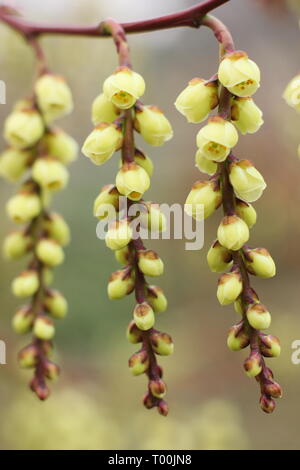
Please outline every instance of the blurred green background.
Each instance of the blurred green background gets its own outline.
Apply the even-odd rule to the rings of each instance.
[[[158,281],[165,290],[169,300],[169,309],[157,319],[158,328],[171,333],[176,343],[174,356],[161,360],[168,385],[169,418],[163,418],[154,411],[144,410],[140,403],[146,384],[144,377],[132,378],[127,367],[127,359],[136,349],[125,340],[125,329],[131,317],[133,299],[110,302],[106,294],[107,277],[117,266],[113,255],[95,235],[96,222],[91,213],[93,200],[101,186],[114,180],[118,159],[113,158],[105,166],[95,167],[83,155],[71,166],[71,181],[66,191],[55,196],[54,207],[63,213],[72,228],[72,244],[68,247],[66,263],[56,271],[55,286],[67,296],[71,308],[67,319],[57,324],[56,357],[63,370],[60,380],[52,386],[52,395],[46,403],[40,403],[26,387],[31,373],[18,370],[15,354],[30,338],[16,337],[11,330],[11,317],[18,304],[10,292],[11,279],[23,268],[24,260],[16,263],[1,262],[0,286],[1,312],[0,338],[7,342],[7,365],[0,366],[0,448],[8,449],[299,449],[300,395],[300,367],[291,363],[291,341],[300,338],[299,240],[300,234],[300,165],[296,151],[300,138],[300,117],[283,102],[281,94],[288,80],[300,70],[300,34],[297,17],[262,9],[257,0],[233,0],[215,13],[231,28],[237,48],[246,50],[262,69],[262,84],[254,99],[264,111],[265,124],[258,134],[240,138],[236,153],[239,157],[252,159],[269,184],[263,198],[256,204],[259,219],[251,234],[251,245],[268,247],[277,262],[278,276],[270,281],[253,280],[254,286],[272,314],[271,332],[281,338],[283,349],[281,357],[269,361],[285,394],[273,415],[265,415],[258,407],[259,392],[256,382],[246,377],[242,368],[245,352],[233,353],[226,348],[226,331],[235,321],[237,316],[231,307],[219,307],[216,297],[217,276],[209,272],[206,262],[206,252],[215,236],[221,213],[214,215],[205,223],[205,247],[199,251],[184,251],[184,241],[149,241],[146,245],[158,251],[165,261],[165,275]],[[142,147],[153,159],[156,169],[147,198],[158,202],[183,203],[192,183],[202,177],[194,166],[195,136],[199,126],[188,124],[173,106],[176,96],[193,76],[209,77],[217,70],[218,48],[211,32],[202,27],[200,30],[180,29],[129,36],[134,68],[144,76],[148,87],[143,102],[160,105],[172,122],[175,133],[173,140],[161,148]],[[91,129],[90,106],[103,81],[114,69],[117,59],[111,40],[52,36],[43,38],[42,43],[52,70],[65,75],[73,90],[76,109],[72,115],[59,123],[81,143]],[[108,16],[124,21],[156,16],[193,5],[195,0],[126,0],[101,1],[97,0],[26,0],[13,2],[29,19],[59,22],[95,23]],[[1,124],[16,100],[30,93],[33,79],[34,61],[31,50],[18,35],[0,25],[0,78],[7,83],[7,104],[0,106]],[[1,180],[0,185],[1,239],[13,226],[6,217],[4,204],[15,189]]]

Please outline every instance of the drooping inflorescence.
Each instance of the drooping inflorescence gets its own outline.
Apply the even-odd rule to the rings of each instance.
[[[217,114],[209,118],[207,124],[198,131],[196,142],[198,149],[195,157],[196,165],[201,172],[210,175],[209,181],[196,181],[187,197],[185,211],[197,219],[202,217],[206,218],[222,205],[224,216],[218,228],[217,237],[208,252],[207,259],[210,269],[214,272],[223,273],[219,279],[217,291],[217,297],[221,305],[234,304],[235,309],[241,316],[241,320],[230,329],[226,343],[231,351],[238,351],[249,346],[250,352],[244,363],[245,372],[250,377],[255,377],[259,384],[261,391],[260,406],[266,413],[271,413],[275,407],[274,399],[282,395],[281,387],[274,381],[272,372],[265,364],[265,357],[277,357],[280,353],[280,346],[277,338],[262,331],[270,327],[271,316],[268,310],[260,301],[256,293],[250,284],[250,275],[266,278],[274,277],[276,271],[275,264],[269,252],[264,248],[251,248],[247,245],[249,238],[249,229],[256,223],[256,212],[251,203],[260,198],[266,186],[264,179],[260,173],[249,160],[239,159],[231,152],[238,142],[238,130],[243,134],[256,132],[263,123],[261,111],[253,101],[252,96],[260,85],[260,70],[244,51],[234,51],[233,40],[223,24],[222,35],[216,34],[223,46],[221,59],[217,75],[208,80],[197,78],[192,80],[178,97],[175,103],[176,108],[186,117],[189,122],[198,123],[206,119],[212,110],[219,105]],[[220,26],[220,22],[209,16],[206,21],[216,33]]]
[[[172,137],[173,133],[170,123],[159,108],[155,106],[144,106],[139,99],[145,92],[145,82],[141,75],[133,71],[130,63],[128,46],[123,29],[112,19],[102,24],[102,29],[110,33],[116,43],[120,65],[111,76],[104,81],[102,93],[94,100],[92,107],[92,121],[96,127],[83,143],[82,151],[95,165],[100,165],[109,160],[116,151],[121,150],[121,159],[115,183],[103,186],[94,203],[94,215],[100,219],[109,221],[105,239],[106,246],[114,251],[116,259],[123,267],[111,274],[108,284],[108,295],[110,299],[120,299],[134,292],[137,301],[133,311],[133,320],[128,324],[127,337],[131,343],[141,345],[140,349],[129,358],[129,367],[133,375],[147,374],[148,380],[148,390],[144,398],[144,406],[149,409],[156,406],[162,415],[167,415],[168,407],[163,398],[166,392],[166,386],[162,378],[162,369],[157,363],[156,355],[170,355],[173,351],[173,343],[170,335],[161,332],[154,328],[156,314],[165,311],[167,307],[167,300],[160,286],[147,284],[146,277],[154,277],[163,274],[164,266],[163,262],[153,250],[146,249],[141,238],[141,229],[158,232],[164,230],[165,219],[158,204],[144,201],[143,195],[149,189],[153,168],[152,160],[134,145],[134,131],[139,132],[146,142],[155,146],[161,146]]]
[[[4,123],[4,137],[8,145],[0,157],[0,175],[12,183],[21,181],[21,185],[16,194],[7,201],[6,210],[10,219],[21,227],[19,231],[14,231],[5,238],[3,248],[4,256],[9,259],[29,258],[26,269],[12,281],[12,292],[17,298],[26,299],[27,303],[19,307],[13,317],[12,324],[15,331],[21,334],[32,332],[33,336],[32,342],[19,352],[18,361],[21,367],[34,369],[34,375],[30,383],[31,388],[42,401],[50,394],[46,379],[54,380],[59,375],[59,367],[49,359],[53,348],[52,342],[55,332],[54,319],[63,318],[67,312],[67,301],[60,292],[49,287],[52,281],[52,268],[62,263],[64,259],[63,246],[69,243],[70,235],[69,228],[62,216],[48,209],[53,193],[65,189],[69,176],[66,166],[77,158],[78,148],[76,141],[62,130],[53,126],[53,121],[71,112],[73,108],[73,102],[70,90],[63,77],[50,73],[44,69],[35,82],[33,97],[18,101]]]

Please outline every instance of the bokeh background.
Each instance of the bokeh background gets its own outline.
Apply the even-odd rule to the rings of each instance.
[[[283,349],[281,357],[269,361],[284,389],[284,395],[273,415],[265,415],[258,407],[259,390],[256,383],[245,376],[242,367],[245,352],[233,353],[226,348],[226,331],[237,319],[231,307],[219,307],[216,297],[217,276],[209,272],[206,262],[206,253],[216,233],[220,212],[205,222],[205,247],[197,252],[184,250],[184,241],[149,241],[147,245],[158,251],[165,261],[166,271],[159,283],[166,291],[169,301],[169,310],[158,318],[159,328],[171,333],[176,343],[174,355],[162,361],[168,386],[169,418],[163,418],[155,412],[143,409],[140,401],[146,385],[144,377],[132,378],[127,367],[127,359],[136,349],[126,341],[125,330],[131,315],[133,299],[109,302],[106,295],[107,277],[117,266],[113,255],[95,235],[96,221],[91,214],[92,202],[101,186],[114,180],[118,159],[113,158],[103,167],[95,167],[82,154],[71,168],[71,181],[65,192],[56,196],[53,206],[64,214],[72,229],[72,244],[68,247],[66,263],[56,271],[55,286],[62,290],[69,300],[70,312],[67,319],[57,324],[56,357],[63,370],[60,380],[52,386],[52,395],[46,403],[40,403],[26,387],[31,373],[18,370],[15,353],[30,339],[16,337],[11,330],[11,317],[18,304],[9,291],[11,280],[23,267],[24,260],[16,263],[0,261],[1,337],[7,344],[7,365],[0,366],[0,448],[9,449],[299,449],[300,393],[300,367],[291,363],[291,341],[300,338],[300,245],[300,163],[297,157],[297,147],[300,141],[300,116],[286,106],[281,96],[287,81],[300,70],[300,34],[297,17],[287,12],[263,8],[258,0],[233,0],[215,13],[231,28],[237,48],[246,50],[262,69],[262,84],[254,99],[264,111],[265,124],[258,134],[240,138],[236,154],[241,157],[252,159],[267,180],[268,188],[256,206],[259,215],[258,222],[251,232],[251,245],[268,247],[277,262],[278,276],[268,281],[254,280],[254,286],[272,314],[271,332],[281,338]],[[162,148],[143,147],[153,159],[156,169],[148,195],[149,200],[172,203],[184,201],[191,184],[201,176],[194,166],[195,136],[199,126],[188,124],[175,110],[173,102],[188,80],[195,76],[209,77],[217,71],[218,45],[209,29],[198,30],[182,29],[136,35],[129,38],[134,66],[146,79],[147,89],[143,102],[157,104],[164,110],[174,126],[175,137]],[[42,43],[52,70],[65,75],[73,90],[76,108],[74,113],[60,124],[81,143],[91,129],[90,106],[103,81],[114,69],[117,59],[111,40],[52,36],[43,38]],[[26,18],[57,22],[95,23],[108,16],[127,21],[155,16],[193,5],[193,0],[114,0],[110,1],[88,0],[15,0],[14,4],[22,10]],[[7,83],[7,104],[0,106],[1,125],[15,100],[31,92],[35,62],[31,50],[18,35],[0,24],[0,78]],[[1,180],[0,185],[0,235],[2,239],[13,226],[6,217],[4,204],[15,189]]]

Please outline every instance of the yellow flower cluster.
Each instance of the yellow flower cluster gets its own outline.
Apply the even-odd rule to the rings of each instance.
[[[39,77],[35,84],[33,100],[20,100],[6,119],[4,125],[4,137],[9,147],[0,155],[0,174],[10,182],[22,181],[20,189],[7,201],[6,210],[10,219],[17,224],[27,224],[22,230],[12,232],[4,239],[3,250],[4,256],[8,259],[18,259],[31,254],[27,268],[12,281],[12,292],[16,297],[29,299],[27,304],[19,308],[13,317],[12,324],[15,331],[21,334],[33,331],[33,341],[19,352],[19,363],[21,367],[34,368],[35,372],[31,384],[32,389],[41,400],[47,398],[49,392],[45,379],[55,379],[59,372],[58,366],[48,358],[52,348],[51,341],[55,333],[53,318],[62,318],[66,315],[68,306],[65,298],[60,292],[49,287],[52,281],[52,268],[61,264],[64,260],[63,246],[68,245],[70,238],[69,227],[61,215],[48,210],[52,194],[64,188],[67,184],[69,176],[66,166],[76,159],[78,150],[76,141],[60,129],[51,127],[52,121],[70,112],[73,108],[71,91],[62,77],[47,73]]]

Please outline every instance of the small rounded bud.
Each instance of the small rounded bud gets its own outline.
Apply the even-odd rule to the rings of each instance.
[[[168,303],[163,291],[159,286],[158,286],[151,285],[147,287],[147,300],[150,305],[155,313],[160,313],[164,312],[167,308]]]
[[[52,289],[47,291],[44,301],[44,305],[48,312],[54,317],[60,319],[65,317],[67,313],[68,309],[68,305],[67,301],[63,295],[57,290],[52,290]]]
[[[147,352],[145,350],[141,350],[131,356],[129,360],[129,366],[131,373],[135,376],[145,373],[149,366],[149,360]]]
[[[60,370],[57,364],[56,364],[51,361],[48,360],[44,362],[44,364],[45,374],[48,379],[54,381],[57,379],[60,373]]]
[[[58,191],[63,189],[67,185],[69,178],[68,171],[63,164],[56,159],[51,157],[46,157],[38,158],[33,165],[32,170],[32,176],[35,181],[41,186],[46,189],[50,191]]]
[[[64,260],[64,253],[62,248],[55,240],[44,238],[37,243],[36,248],[36,254],[40,261],[47,265],[53,267],[62,264]]]
[[[231,113],[231,120],[242,134],[250,133],[252,134],[258,131],[264,122],[262,118],[262,112],[259,108],[250,97],[240,98],[236,97],[232,100]]]
[[[234,189],[236,196],[240,199],[247,202],[254,202],[260,198],[266,186],[265,180],[261,174],[252,164],[249,160],[242,160],[235,162],[230,163],[229,177],[230,181]]]
[[[143,203],[143,207],[146,211],[142,211],[139,215],[139,219],[142,226],[147,229],[151,233],[162,232],[166,230],[166,224],[167,224],[165,215],[163,213],[160,209],[160,205],[156,203],[150,202]]]
[[[249,228],[251,228],[255,225],[257,218],[257,214],[253,206],[247,202],[236,199],[235,211],[238,217],[240,217],[247,224]]]
[[[275,398],[281,398],[282,396],[282,390],[281,386],[277,383],[272,381],[267,382],[269,383],[264,384],[263,390],[266,395]]]
[[[120,148],[122,143],[123,136],[121,131],[113,124],[102,123],[96,126],[96,127],[87,138],[84,143],[82,149],[82,153],[87,157],[91,159],[96,165],[100,165],[104,163],[109,159],[110,159],[114,152]]]
[[[19,223],[25,223],[36,217],[40,213],[41,209],[41,200],[37,194],[23,191],[22,191],[9,199],[6,205],[6,211],[8,215],[14,222]]]
[[[128,326],[126,333],[127,338],[130,343],[135,344],[142,342],[143,338],[142,332],[141,332],[134,321],[131,321]]]
[[[92,114],[91,118],[93,123],[95,126],[103,122],[110,123],[117,119],[119,112],[117,107],[109,100],[103,92],[95,98],[92,104]]]
[[[73,108],[73,101],[71,91],[63,77],[59,75],[55,75],[48,73],[39,77],[35,84],[35,92],[38,105],[39,108],[43,114],[46,121],[48,123],[72,112]]]
[[[109,184],[102,187],[97,197],[94,202],[93,209],[93,215],[100,220],[107,218],[109,215],[109,210],[107,206],[114,206],[115,211],[119,212],[119,199],[120,195],[115,185]]]
[[[297,111],[300,112],[300,75],[297,75],[289,82],[283,94],[283,98],[285,99],[286,103]]]
[[[163,380],[159,379],[155,380],[151,380],[149,383],[149,389],[153,396],[157,398],[162,398],[165,396],[166,392],[166,385]]]
[[[5,258],[10,259],[17,259],[25,255],[29,248],[32,241],[31,237],[22,232],[11,232],[5,239],[3,245],[3,253]]]
[[[246,223],[240,218],[235,215],[231,216],[225,216],[222,221],[218,228],[217,234],[219,243],[223,246],[230,250],[238,250],[248,241],[249,237],[249,229]]]
[[[244,365],[244,369],[248,377],[255,377],[261,373],[262,369],[260,353],[254,352],[250,354],[250,356],[245,360]]]
[[[8,181],[13,183],[19,180],[24,174],[31,156],[31,152],[29,151],[13,149],[14,148],[8,148],[1,153],[0,158],[0,175]]]
[[[45,147],[45,154],[49,155],[58,159],[62,164],[67,165],[75,161],[78,155],[78,145],[75,139],[59,128],[54,130],[49,130],[43,138],[42,142]]]
[[[29,384],[31,389],[41,401],[42,401],[46,400],[49,396],[50,394],[50,390],[47,386],[45,381],[41,381],[36,377],[34,377]]]
[[[150,179],[147,172],[141,167],[134,162],[129,163],[125,163],[121,168],[117,174],[116,179],[116,186],[120,194],[127,196],[131,200],[136,201],[140,200],[144,193],[149,189],[150,185]]]
[[[143,404],[146,409],[152,409],[155,405],[156,400],[155,399],[151,393],[146,393],[143,398]]]
[[[186,117],[188,122],[195,123],[199,123],[206,119],[208,115],[218,104],[218,85],[216,81],[208,82],[200,78],[194,78],[189,83],[187,87],[180,93],[175,102],[175,106],[178,111]]]
[[[158,276],[163,274],[164,270],[164,266],[163,262],[156,253],[152,250],[142,250],[138,251],[138,264],[139,268],[142,272],[144,274],[148,276]]]
[[[279,339],[277,337],[270,335],[266,335],[261,333],[259,337],[260,341],[260,350],[264,357],[279,357],[281,352],[281,348]]]
[[[151,145],[156,146],[160,146],[173,137],[173,131],[170,123],[163,113],[158,107],[154,106],[144,106],[141,108],[136,110],[135,123],[135,127],[138,132],[140,132],[145,141]]]
[[[264,248],[247,249],[248,248],[244,250],[245,257],[245,261],[247,269],[251,274],[258,276],[262,278],[270,278],[275,276],[276,272],[276,267],[274,261],[271,256],[268,250]]]
[[[228,331],[227,344],[228,348],[232,351],[239,351],[245,348],[249,345],[250,341],[249,335],[246,333],[242,322],[239,323],[230,328],[229,333]]]
[[[225,273],[220,277],[218,282],[217,297],[221,305],[227,305],[234,302],[238,298],[242,291],[243,287],[242,279],[240,272],[232,272],[230,273]]]
[[[201,220],[205,219],[211,215],[220,205],[222,201],[222,196],[219,182],[214,181],[198,181],[194,183],[191,190],[186,199],[184,209],[186,213],[192,217],[197,220]]]
[[[19,309],[17,311],[14,315],[12,321],[12,326],[15,332],[19,334],[23,334],[27,333],[31,330],[34,320],[34,315],[29,307],[25,306],[27,307],[22,307]]]
[[[235,51],[225,55],[220,64],[218,72],[218,78],[222,85],[228,89],[233,94],[240,97],[247,97],[253,95],[260,85],[260,71],[256,63],[248,58],[248,55],[242,51]]]
[[[160,415],[167,417],[166,416],[168,415],[169,411],[168,405],[167,404],[164,400],[160,400],[157,408]]]
[[[121,109],[130,109],[135,103],[145,92],[145,83],[143,77],[139,74],[127,67],[123,66],[122,67],[118,67],[114,73],[106,79],[103,85],[103,91],[106,97],[116,106]]]
[[[39,281],[37,272],[33,270],[28,270],[23,272],[17,277],[13,280],[12,285],[12,291],[15,296],[21,298],[25,297],[29,297],[35,294],[39,287]]]
[[[52,212],[54,213],[50,213],[44,222],[44,228],[48,236],[53,239],[58,243],[63,246],[68,245],[70,241],[70,231],[69,227],[63,217],[60,214]]]
[[[154,313],[151,307],[147,302],[143,302],[143,303],[138,304],[135,306],[133,314],[134,320],[138,328],[143,331],[146,331],[152,328],[155,322],[155,318]]]
[[[206,158],[200,149],[196,152],[195,159],[195,165],[201,172],[209,175],[213,175],[216,173],[218,166],[215,162]]]
[[[153,173],[153,163],[151,159],[145,154],[141,151],[137,149],[135,149],[134,159],[135,163],[144,169],[147,173],[150,179]]]
[[[197,135],[197,146],[205,158],[217,162],[221,162],[225,160],[229,154],[231,149],[238,143],[238,134],[233,124],[226,120],[218,116],[216,116],[209,119],[208,124],[201,128]]]
[[[35,366],[37,361],[37,350],[34,344],[30,344],[22,349],[18,354],[18,363],[21,368],[31,368]]]
[[[154,352],[159,355],[167,356],[172,354],[174,350],[174,344],[172,340],[171,336],[166,333],[155,332],[151,334],[151,342]]]
[[[123,219],[119,221],[115,221],[109,224],[107,232],[105,238],[105,242],[107,247],[113,250],[118,250],[127,246],[130,242],[132,238],[133,234],[132,230],[130,226],[130,222],[126,219]]]
[[[271,323],[271,316],[269,312],[263,304],[259,303],[254,303],[256,304],[250,304],[248,307],[246,312],[247,318],[249,322],[252,327],[258,330],[263,329],[268,329]]]
[[[124,248],[115,251],[115,257],[118,262],[122,265],[127,265],[129,262],[131,254],[130,255],[130,250],[128,246],[125,246]]]
[[[274,410],[276,406],[276,404],[274,400],[270,397],[264,394],[260,396],[260,406],[263,411],[268,414],[271,414]]]
[[[55,334],[55,328],[53,322],[50,318],[43,316],[39,316],[35,321],[33,331],[35,336],[40,339],[45,340],[49,340],[53,338]]]
[[[22,109],[23,110],[13,111],[6,119],[4,125],[4,136],[6,141],[15,149],[25,149],[34,146],[41,138],[44,132],[44,124],[39,112],[32,108]]]
[[[135,286],[135,282],[132,276],[131,270],[126,268],[116,271],[112,273],[109,279],[108,287],[107,289],[109,299],[120,299],[124,297],[132,292]]]
[[[207,254],[207,261],[210,268],[212,272],[216,272],[218,273],[223,272],[231,267],[232,263],[232,256],[229,250],[221,245],[217,239],[212,245],[209,250]]]

